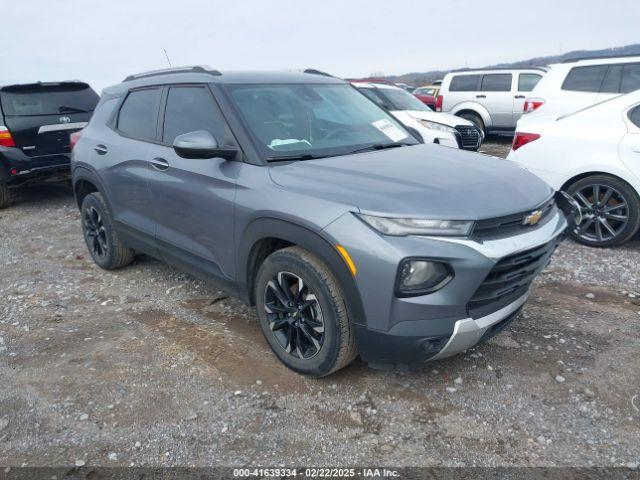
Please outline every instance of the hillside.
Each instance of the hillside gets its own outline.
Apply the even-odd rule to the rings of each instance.
[[[487,66],[486,68],[505,67],[509,67],[514,68],[519,67],[542,66],[561,62],[568,59],[575,58],[588,58],[604,56],[640,55],[640,44],[632,44],[634,45],[597,50],[579,50],[573,51],[560,55],[538,57],[520,61],[508,63],[501,63]],[[409,73],[396,76],[385,76],[386,79],[396,82],[402,82],[416,86],[429,84],[435,80],[442,78],[447,72],[442,70],[432,70],[434,71],[418,72]]]

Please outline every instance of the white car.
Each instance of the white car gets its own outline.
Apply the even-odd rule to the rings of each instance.
[[[640,90],[619,96],[571,114],[560,116],[539,116],[536,121],[530,121],[515,133],[512,149],[508,157],[547,182],[557,191],[565,191],[580,204],[582,219],[571,231],[573,237],[579,242],[591,246],[602,247],[618,245],[632,238],[640,229]]]
[[[401,88],[387,84],[363,82],[351,82],[355,87],[366,96],[391,114],[407,127],[418,133],[425,143],[435,143],[455,148],[477,151],[480,147],[484,138],[483,134],[472,122],[453,115],[435,112],[414,96]]]
[[[559,115],[571,113],[619,95],[640,89],[640,56],[621,56],[617,57],[565,60],[563,63],[551,65],[549,70],[525,100],[523,108],[525,115],[520,119],[518,126],[525,125],[539,115]]]

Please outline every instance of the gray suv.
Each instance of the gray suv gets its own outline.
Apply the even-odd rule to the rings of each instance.
[[[450,356],[489,338],[515,318],[526,300],[533,280],[548,262],[567,225],[550,186],[512,163],[460,150],[420,144],[403,126],[346,82],[314,71],[302,73],[222,73],[202,67],[139,74],[105,90],[92,118],[75,145],[72,156],[73,182],[86,243],[95,262],[104,269],[123,267],[133,261],[136,252],[146,253],[209,281],[256,307],[260,325],[272,350],[287,367],[306,375],[323,376],[342,368],[358,355],[376,366],[410,366]]]

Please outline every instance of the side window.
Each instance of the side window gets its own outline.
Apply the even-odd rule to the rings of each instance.
[[[620,84],[622,76],[623,66],[621,65],[610,65],[606,74],[600,91],[603,93],[620,93]]]
[[[528,73],[520,73],[518,81],[518,92],[528,92],[532,91],[534,87],[535,87],[542,77],[541,75]]]
[[[640,89],[640,64],[628,64],[624,66],[622,75],[621,90],[620,88],[621,93],[628,93],[632,91]]]
[[[126,135],[138,139],[148,141],[154,140],[156,135],[157,117],[160,100],[160,88],[138,90],[130,92],[123,104],[118,115],[117,130]]]
[[[595,66],[575,67],[571,69],[564,82],[561,89],[565,90],[587,92],[599,92],[605,75],[608,69],[607,65],[599,65]]]
[[[171,87],[168,94],[165,113],[163,133],[163,143],[172,144],[175,138],[182,134],[200,130],[209,131],[222,145],[226,137],[226,124],[214,101],[210,92],[207,87]]]
[[[637,106],[629,112],[628,117],[633,124],[640,128],[640,106]]]
[[[449,91],[453,91],[468,92],[477,90],[478,82],[480,75],[457,75],[452,78],[449,88]]]
[[[481,91],[490,92],[507,92],[511,91],[512,79],[512,74],[488,74],[483,76],[481,87]]]

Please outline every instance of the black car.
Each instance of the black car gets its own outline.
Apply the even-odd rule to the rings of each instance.
[[[25,84],[0,87],[0,209],[9,205],[9,188],[27,183],[38,182],[59,174],[69,172],[70,152],[70,134],[83,128],[88,122],[99,99],[95,91],[86,83],[76,81]]]

